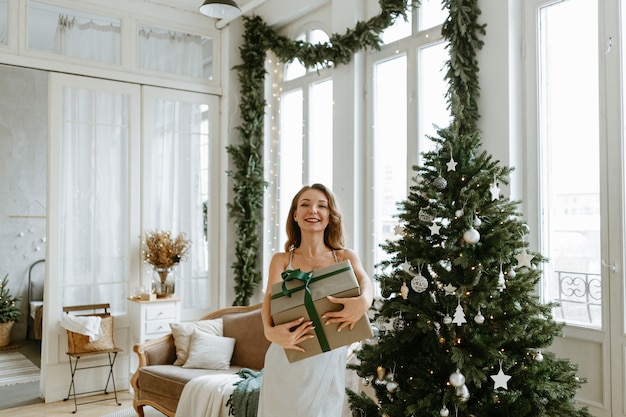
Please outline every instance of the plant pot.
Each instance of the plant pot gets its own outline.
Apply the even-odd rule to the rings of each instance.
[[[4,323],[0,323],[0,348],[8,346],[11,342],[11,331],[15,321],[12,321],[14,320]]]

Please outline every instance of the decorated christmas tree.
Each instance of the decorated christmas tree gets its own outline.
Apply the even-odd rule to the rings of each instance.
[[[551,318],[552,304],[542,304],[536,294],[545,258],[529,249],[528,236],[531,232],[518,209],[519,203],[504,196],[501,187],[508,184],[511,168],[502,166],[483,149],[476,123],[479,117],[476,101],[479,91],[475,51],[483,45],[479,37],[486,29],[477,22],[480,14],[476,1],[444,1],[451,15],[442,28],[450,56],[447,66],[448,97],[452,118],[450,126],[439,130],[434,151],[423,154],[423,164],[415,168],[416,176],[407,199],[401,202],[396,238],[382,244],[390,258],[379,265],[382,272],[375,277],[380,283],[382,298],[374,303],[372,319],[379,333],[359,350],[360,365],[353,366],[365,383],[372,386],[375,397],[349,391],[351,405],[355,416],[475,416],[538,417],[589,416],[588,411],[576,407],[574,397],[584,380],[576,376],[577,366],[546,351],[563,326]]]

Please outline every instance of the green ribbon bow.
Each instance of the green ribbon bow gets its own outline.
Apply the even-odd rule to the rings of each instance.
[[[319,344],[323,352],[326,352],[331,350],[323,330],[323,325],[314,305],[312,295],[309,286],[312,279],[312,272],[304,272],[298,269],[297,270],[285,271],[281,274],[283,281],[282,288],[283,294],[289,297],[291,296],[291,292],[286,287],[286,282],[293,280],[298,280],[304,282],[304,304],[310,318],[313,323],[315,333],[318,339]]]

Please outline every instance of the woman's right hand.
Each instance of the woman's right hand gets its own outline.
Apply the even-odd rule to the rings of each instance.
[[[312,321],[305,321],[301,316],[301,318],[285,323],[271,327],[266,327],[265,331],[265,335],[268,340],[281,346],[285,349],[292,349],[302,352],[306,351],[298,345],[308,339],[315,337],[313,333],[314,327]]]

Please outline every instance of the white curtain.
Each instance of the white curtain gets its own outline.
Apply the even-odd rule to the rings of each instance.
[[[201,36],[169,31],[165,31],[151,28],[149,29],[142,28],[139,32],[138,40],[139,62],[139,67],[145,69],[199,78],[203,78],[203,55],[202,40]]]
[[[144,187],[148,187],[148,195],[144,203],[145,224],[148,228],[169,231],[175,235],[185,233],[192,243],[187,261],[180,263],[176,269],[177,283],[177,295],[182,296],[185,309],[206,305],[208,297],[208,264],[203,223],[203,201],[207,198],[206,193],[208,177],[207,168],[208,145],[205,119],[208,106],[200,104],[171,99],[156,99],[151,102],[152,131],[148,134],[144,157]]]
[[[106,62],[114,64],[120,64],[120,28],[111,24],[103,25],[85,19],[79,20],[79,18],[71,16],[59,15],[57,27],[54,40],[56,52],[63,55],[82,59]]]
[[[126,312],[125,300],[129,267],[129,222],[128,117],[129,108],[127,95],[74,88],[65,88],[63,95],[63,125],[61,147],[61,205],[63,209],[61,225],[61,265],[60,269],[63,305],[71,305],[110,302],[114,312]]]

